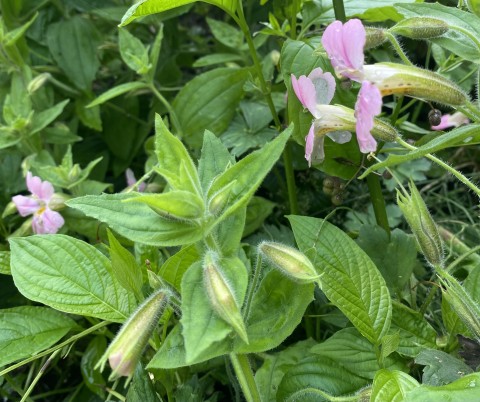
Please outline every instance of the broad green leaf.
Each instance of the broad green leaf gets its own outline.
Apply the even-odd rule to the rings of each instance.
[[[155,389],[150,376],[145,370],[142,365],[143,364],[138,364],[135,370],[132,381],[129,387],[127,392],[126,399],[130,402],[150,402],[161,401]]]
[[[184,275],[182,281],[182,333],[185,340],[186,357],[187,362],[194,361],[202,354],[229,335],[233,329],[229,324],[218,316],[214,311],[203,283],[203,272],[202,263],[199,262],[192,265]],[[235,295],[238,305],[242,305],[248,282],[248,277],[246,269],[243,263],[237,258],[227,258],[219,261],[218,263],[230,286]]]
[[[123,247],[110,230],[107,229],[110,256],[113,276],[115,277],[122,287],[136,295],[137,297],[141,295],[141,291],[143,280],[142,272],[136,261],[134,256],[129,251]]]
[[[234,348],[235,353],[253,353],[266,351],[278,346],[290,335],[300,323],[307,307],[313,299],[313,284],[299,284],[292,281],[288,277],[273,269],[265,275],[254,294],[251,304],[250,312],[246,320],[246,324],[249,341],[249,346],[236,337]]]
[[[233,62],[237,62],[243,60],[242,56],[238,54],[230,53],[215,53],[213,54],[209,54],[205,56],[199,58],[193,63],[192,67],[205,67]]]
[[[100,372],[94,368],[106,350],[107,346],[106,338],[102,335],[98,335],[92,339],[83,353],[81,360],[80,368],[84,383],[91,391],[97,394],[100,398],[105,399],[105,392],[106,380]]]
[[[476,401],[480,400],[480,373],[472,373],[461,378],[447,385],[436,387],[423,385],[408,392],[405,397],[404,402],[415,402],[419,401],[426,402],[437,402],[441,401],[458,402]]]
[[[423,348],[435,348],[437,334],[433,327],[427,322],[421,314],[398,302],[393,302],[392,323],[390,330],[393,333],[399,333],[400,340],[397,352],[410,357],[415,357]]]
[[[96,131],[101,132],[103,128],[102,125],[102,121],[100,113],[100,108],[98,105],[93,107],[87,108],[87,107],[91,102],[94,96],[89,93],[77,98],[75,102],[75,109],[76,113],[80,120],[85,126],[90,128]]]
[[[202,133],[207,129],[218,135],[226,130],[235,113],[236,108],[244,93],[244,85],[249,75],[249,69],[243,68],[218,68],[199,75],[186,84],[177,95],[172,105],[177,115],[183,130],[184,138],[188,145],[194,148],[202,146]]]
[[[425,17],[436,18],[444,21],[450,26],[450,30],[438,38],[428,39],[433,43],[437,44],[449,50],[453,53],[475,63],[479,63],[480,59],[480,50],[478,46],[480,34],[480,17],[454,7],[449,7],[439,4],[416,3],[418,4],[395,4],[395,8],[404,18],[415,17]],[[455,26],[470,33],[470,37],[454,29]],[[471,37],[476,38],[476,43],[473,41]]]
[[[193,193],[202,194],[198,174],[195,166],[185,147],[180,140],[171,133],[164,123],[161,117],[157,114],[155,117],[155,151],[158,161],[158,172],[163,175],[174,189],[189,191]]]
[[[10,47],[16,44],[17,41],[24,36],[25,33],[28,29],[35,21],[40,13],[36,12],[35,13],[26,23],[19,27],[10,31],[3,36],[2,41],[2,45],[6,47]]]
[[[195,2],[195,0],[142,0],[130,7],[123,17],[120,26],[125,26],[137,18],[170,10],[181,6]],[[234,16],[236,11],[237,3],[235,0],[209,0],[205,2],[219,7],[232,16]]]
[[[0,251],[0,274],[10,275],[11,274],[10,265],[10,252],[8,251]]]
[[[313,355],[306,358],[286,372],[280,383],[276,397],[277,401],[288,402],[300,401],[305,402],[315,402],[325,400],[332,400],[326,396],[337,396],[353,392],[368,384],[368,380],[351,373],[334,361],[326,357]]]
[[[264,221],[272,212],[276,205],[276,204],[262,197],[255,196],[251,198],[251,199],[247,207],[247,213],[246,218],[245,227],[243,231],[243,237],[250,235],[263,225]]]
[[[186,222],[170,220],[163,218],[146,205],[138,203],[124,202],[122,201],[139,195],[122,193],[120,194],[103,194],[99,196],[86,196],[73,199],[67,201],[67,205],[73,208],[81,211],[87,215],[107,224],[119,234],[133,241],[155,246],[175,246],[193,243],[202,238],[203,234],[202,228]]]
[[[473,370],[462,361],[449,354],[442,351],[430,349],[423,349],[415,358],[415,363],[421,365],[425,366],[423,370],[422,383],[425,385],[439,386],[448,384],[464,376],[473,372]]]
[[[472,297],[472,298],[478,302],[480,302],[480,266],[477,265],[476,267],[472,269],[465,280],[463,284],[466,290]]]
[[[240,49],[243,44],[244,40],[244,35],[240,30],[236,28],[231,25],[219,20],[212,19],[207,17],[206,21],[215,39],[224,45],[237,51]]]
[[[274,165],[281,154],[292,131],[292,125],[285,130],[275,139],[266,145],[261,149],[250,154],[238,162],[223,173],[214,180],[208,192],[209,199],[211,199],[220,192],[227,186],[231,186],[229,193],[228,203],[226,208],[218,219],[221,220],[233,213],[248,202],[265,177]]]
[[[199,253],[195,245],[191,245],[183,248],[169,258],[167,260],[162,266],[159,271],[159,276],[160,276],[174,287],[177,291],[181,292],[181,283],[184,274],[191,265],[200,259]]]
[[[221,222],[214,229],[214,235],[217,240],[218,244],[223,255],[227,256],[236,255],[240,246],[240,243],[243,236],[246,218],[246,207],[241,208]]]
[[[362,175],[363,178],[371,172],[384,167],[390,167],[402,163],[423,157],[427,154],[433,153],[449,147],[460,145],[465,140],[472,137],[479,132],[480,124],[470,124],[465,126],[459,127],[434,139],[426,144],[402,155],[394,154],[390,154],[385,161],[377,163],[368,168]]]
[[[65,312],[87,316],[91,316],[111,321],[122,322],[127,318],[134,309],[136,305],[133,294],[124,291],[112,275],[110,262],[103,254],[92,246],[82,241],[63,235],[39,235],[21,238],[11,238],[9,242],[11,247],[11,267],[13,279],[18,289],[25,297]]]
[[[200,158],[198,164],[198,172],[203,190],[206,192],[213,179],[218,175],[224,172],[228,165],[233,165],[235,161],[221,141],[214,134],[207,130],[206,129],[203,138],[203,145]]]
[[[329,338],[325,341],[312,347],[310,353],[329,358],[342,366],[347,370],[356,375],[373,381],[375,374],[380,368],[373,346],[366,338],[362,337],[356,329],[352,328],[346,328],[336,332]],[[395,369],[404,369],[405,367],[400,363],[399,359],[389,356],[384,361],[384,368]]]
[[[0,310],[0,367],[1,367],[20,359],[33,356],[37,353],[51,346],[59,340],[77,325],[74,320],[63,314],[50,308],[29,306],[23,306]]]
[[[47,41],[49,49],[54,59],[58,65],[65,73],[71,82],[81,90],[88,91],[100,65],[96,52],[97,48],[100,43],[100,36],[95,26],[92,21],[80,16],[76,16],[68,20],[65,20],[49,25],[47,32]]]
[[[391,301],[388,289],[384,280],[380,273],[366,253],[344,232],[324,220],[314,218],[297,216],[288,216],[290,221],[299,249],[309,257],[320,275],[319,285],[330,301],[339,308],[359,331],[365,337],[373,344],[379,345],[383,336],[387,334],[390,327],[392,311]]]
[[[34,113],[31,123],[29,131],[29,135],[35,134],[40,131],[46,127],[58,117],[62,112],[64,108],[68,103],[70,99],[66,99],[52,107],[43,111]]]
[[[89,108],[96,106],[100,105],[116,97],[128,92],[136,90],[143,89],[146,87],[146,83],[135,81],[137,82],[132,82],[121,84],[110,89],[103,93],[99,96],[85,107]]]
[[[126,200],[126,202],[138,203],[142,203],[147,205],[162,216],[166,218],[183,219],[194,219],[201,218],[204,213],[204,201],[198,196],[187,191],[174,190],[172,191],[160,194],[143,194],[136,197]]]
[[[395,370],[393,371],[383,369],[378,371],[374,379],[370,401],[375,402],[401,402],[405,401],[405,396],[407,392],[419,386],[420,385],[414,378],[403,372]]]
[[[147,49],[139,39],[134,36],[126,29],[119,29],[119,47],[121,56],[123,60],[128,66],[132,70],[141,75],[148,73],[151,67],[149,63],[149,58]]]

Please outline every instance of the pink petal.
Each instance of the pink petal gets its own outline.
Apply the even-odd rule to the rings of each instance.
[[[125,172],[125,173],[126,178],[127,186],[132,186],[136,183],[136,179],[133,172],[130,168],[127,168]]]
[[[47,181],[42,181],[39,177],[31,175],[31,171],[27,173],[26,181],[28,190],[34,195],[35,195],[42,200],[48,203],[50,199],[54,192],[54,189],[51,183]]]
[[[305,146],[305,158],[307,161],[310,168],[311,165],[311,159],[313,150],[314,140],[314,125],[312,124],[309,131],[308,135],[305,138],[306,143]]]
[[[52,234],[57,233],[60,228],[65,224],[64,220],[60,213],[53,211],[48,208],[46,208],[44,212],[40,214],[35,215],[32,222],[32,226],[34,233],[39,234]]]
[[[291,76],[293,89],[297,97],[305,108],[307,108],[315,117],[316,107],[316,93],[314,85],[311,80],[304,75],[300,76],[298,79],[292,74]]]
[[[363,51],[366,41],[366,32],[361,21],[358,19],[353,19],[343,24],[342,41],[345,56],[349,68],[356,70],[361,70],[364,63],[364,51]]]
[[[351,139],[352,135],[350,132],[346,131],[333,131],[327,134],[327,136],[335,142],[339,144],[343,144],[349,142]]]
[[[367,153],[375,151],[377,143],[370,132],[374,124],[374,116],[380,114],[382,105],[382,97],[378,88],[373,84],[367,81],[364,81],[360,90],[357,101],[355,105],[356,123],[356,131],[358,144],[362,153]]]
[[[467,124],[469,123],[469,119],[464,115],[460,112],[455,112],[453,115],[447,114],[442,115],[440,124],[435,126],[430,127],[434,130],[443,130],[447,128],[454,127],[459,127],[460,125]]]
[[[321,68],[316,68],[307,76],[312,82],[314,86],[316,95],[316,104],[329,104],[331,101],[334,95],[336,87],[336,83],[334,78],[331,73],[328,72],[324,73]],[[315,114],[311,113],[316,117]]]
[[[31,197],[20,195],[18,195],[11,198],[16,207],[20,215],[23,217],[30,215],[36,212],[41,207],[39,202]]]

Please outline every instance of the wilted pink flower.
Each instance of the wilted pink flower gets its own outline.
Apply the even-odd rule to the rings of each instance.
[[[459,112],[455,112],[454,114],[450,115],[451,114],[446,114],[442,115],[440,124],[435,126],[430,127],[434,130],[444,130],[447,128],[454,127],[458,127],[462,125],[467,124],[470,122],[469,120],[463,113]]]
[[[39,177],[33,176],[31,172],[27,172],[26,181],[27,187],[31,194],[30,196],[17,195],[11,198],[16,207],[20,215],[24,217],[33,214],[32,228],[34,233],[38,234],[55,233],[64,225],[64,220],[61,214],[50,209],[49,205],[52,199],[54,193],[54,189],[51,183],[47,181],[42,181]]]
[[[125,172],[126,179],[128,187],[132,187],[132,186],[136,185],[137,181],[132,170],[129,168],[127,168]],[[146,184],[142,182],[142,183],[139,184],[137,188],[138,192],[142,192],[145,190],[146,186]]]
[[[328,72],[324,73],[321,68],[316,68],[310,72],[309,76],[302,75],[297,79],[293,74],[291,75],[292,87],[297,97],[305,108],[307,108],[316,119],[322,118],[322,114],[319,107],[330,103],[334,95],[336,84],[332,74]],[[305,150],[305,157],[308,162],[309,166],[311,166],[312,161],[322,162],[324,158],[324,149],[323,151],[324,137],[316,138],[313,122],[308,134],[305,138],[306,143]],[[333,132],[326,135],[334,141],[338,143],[344,143],[349,141],[352,136],[338,136]]]
[[[359,145],[360,151],[363,153],[375,152],[377,145],[376,141],[370,133],[374,124],[374,116],[380,114],[382,105],[382,97],[379,89],[373,84],[365,80],[362,84],[357,101],[355,105],[356,127],[357,140]]]

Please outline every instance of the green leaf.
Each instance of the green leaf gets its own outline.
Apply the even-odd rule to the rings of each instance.
[[[395,370],[393,371],[383,369],[378,371],[374,379],[370,401],[375,402],[401,402],[405,401],[405,396],[407,392],[419,386],[419,383],[414,378],[403,372]],[[419,399],[423,402],[425,400]]]
[[[112,195],[104,194],[97,196],[85,196],[69,200],[65,203],[70,207],[81,211],[87,215],[107,224],[119,234],[133,241],[155,246],[175,246],[193,243],[199,240],[203,237],[203,232],[201,227],[185,222],[170,220],[163,218],[146,205],[138,203],[124,202],[123,201],[138,195],[122,193]]]
[[[244,40],[244,36],[240,30],[236,28],[231,25],[219,20],[212,19],[207,17],[206,21],[215,39],[224,45],[228,47],[236,50],[240,49],[243,44]]]
[[[398,349],[398,353],[411,357],[415,357],[423,348],[435,348],[437,334],[435,330],[424,318],[421,314],[400,303],[393,301],[392,324],[390,329],[392,333],[399,333],[400,339]]]
[[[109,250],[111,261],[113,275],[123,288],[134,294],[140,299],[143,280],[142,272],[136,261],[134,256],[129,251],[123,247],[110,230],[107,230],[109,245]]]
[[[146,401],[151,402],[160,401],[159,397],[156,392],[154,386],[150,377],[143,367],[142,364],[138,364],[136,368],[134,373],[132,382],[129,387],[127,392],[126,399],[130,402],[144,402]]]
[[[480,398],[480,373],[472,373],[461,378],[447,385],[437,387],[427,386],[423,385],[407,393],[404,402],[415,402],[419,401],[426,402],[433,402],[444,401],[455,402],[478,401]]]
[[[214,235],[218,242],[218,244],[223,255],[227,256],[236,255],[239,249],[244,230],[246,217],[246,206],[238,210],[217,225],[214,230]]]
[[[211,54],[203,56],[199,58],[193,63],[192,67],[206,67],[218,64],[224,64],[226,63],[242,61],[243,59],[241,55],[232,53],[214,53],[216,54]]]
[[[352,328],[345,328],[335,333],[325,341],[312,347],[310,353],[331,359],[353,374],[366,379],[373,380],[375,374],[380,368],[373,346],[366,338],[362,337],[356,329]],[[399,361],[399,359],[389,356],[384,361],[384,367],[391,369],[404,369],[405,367]]]
[[[392,310],[391,301],[387,286],[381,274],[367,255],[347,234],[324,220],[313,218],[297,216],[289,216],[295,237],[300,250],[306,254],[310,259],[321,276],[319,282],[321,288],[329,300],[341,310],[358,330],[364,336],[373,344],[379,345],[383,336],[387,334],[390,326]]]
[[[251,199],[247,207],[247,211],[245,227],[243,233],[243,238],[253,233],[263,225],[264,221],[272,212],[276,205],[276,204],[262,197],[255,196],[251,198]]]
[[[33,356],[39,352],[53,345],[77,325],[71,318],[50,308],[29,306],[22,306],[0,310],[0,367],[1,367],[20,359]]]
[[[28,28],[34,23],[40,13],[36,12],[27,22],[21,26],[8,32],[2,39],[2,45],[6,47],[10,47],[15,45],[18,40],[23,37]]]
[[[106,381],[100,372],[94,368],[104,353],[107,347],[106,337],[102,335],[98,335],[92,339],[83,353],[81,360],[80,368],[84,383],[91,391],[97,394],[100,398],[105,399],[105,391]]]
[[[167,260],[162,266],[159,271],[159,275],[170,284],[178,291],[181,292],[181,283],[184,274],[191,265],[200,259],[199,253],[195,245],[191,245],[183,248],[169,258]]]
[[[92,82],[100,65],[99,61],[96,54],[100,41],[100,35],[92,21],[79,16],[49,25],[47,32],[47,44],[54,59],[58,65],[65,73],[71,82],[81,90],[88,91],[91,87]]]
[[[451,28],[440,37],[428,39],[432,42],[439,45],[459,56],[475,63],[479,63],[480,57],[480,50],[477,45],[480,34],[480,18],[473,14],[466,12],[454,7],[448,7],[437,3],[435,4],[395,4],[395,8],[404,18],[415,17],[427,17],[439,19],[446,22]],[[477,43],[467,36],[452,28],[458,27],[469,32],[473,37],[477,39]]]
[[[292,131],[292,125],[285,130],[274,140],[267,144],[261,149],[250,154],[238,162],[223,173],[214,180],[208,192],[209,200],[228,186],[231,186],[229,193],[228,205],[217,220],[220,221],[237,210],[248,202],[250,198],[254,193],[273,166],[281,154]]]
[[[65,312],[87,316],[91,316],[111,321],[122,322],[129,316],[136,306],[135,300],[132,294],[124,291],[112,275],[109,260],[99,251],[89,244],[65,235],[37,235],[23,238],[13,238],[9,240],[11,248],[11,267],[13,279],[18,289],[25,297]]]
[[[285,374],[279,386],[276,397],[277,401],[290,402],[298,401],[307,402],[314,402],[331,399],[324,398],[329,395],[336,396],[347,393],[351,393],[366,385],[368,381],[350,372],[334,361],[322,356],[313,355],[306,358],[291,369]]]
[[[149,58],[147,49],[139,39],[129,33],[127,29],[119,29],[119,44],[120,54],[123,60],[132,70],[141,75],[148,73],[151,67],[149,63]]]
[[[151,68],[148,75],[149,77],[149,82],[153,82],[157,68],[158,64],[159,57],[161,52],[161,48],[162,42],[164,36],[163,31],[164,26],[163,23],[159,26],[157,34],[149,52],[149,56],[151,63]]]
[[[195,2],[195,0],[142,0],[130,7],[130,8],[125,14],[122,19],[120,26],[125,26],[137,18],[169,10],[188,4]],[[235,0],[209,0],[205,2],[219,7],[232,16],[235,16],[235,14],[237,3]]]
[[[424,349],[415,357],[415,363],[421,365],[425,366],[423,370],[422,383],[426,385],[438,386],[448,384],[464,376],[473,372],[473,370],[462,361],[449,354],[442,351],[430,349]]]
[[[212,348],[215,348],[215,344],[221,341],[233,331],[232,326],[222,319],[215,313],[203,284],[203,271],[201,262],[197,262],[190,267],[188,271],[184,274],[182,281],[182,333],[185,341],[186,357],[187,362],[193,362],[203,353]],[[218,263],[230,286],[235,295],[238,305],[242,305],[248,282],[248,276],[247,271],[243,263],[237,258],[226,258],[219,261]]]
[[[183,130],[184,139],[187,144],[195,149],[202,145],[202,133],[207,129],[217,134],[221,134],[227,128],[235,113],[236,108],[244,93],[244,85],[249,75],[249,70],[245,68],[218,68],[199,75],[185,85],[177,95],[172,105],[177,115]]]
[[[97,131],[102,132],[102,121],[100,113],[100,106],[95,106],[87,109],[87,105],[91,103],[93,96],[90,94],[87,95],[84,95],[76,99],[75,104],[75,109],[76,113],[80,120],[85,126]]]
[[[58,117],[62,112],[64,108],[68,103],[70,99],[67,99],[44,111],[34,113],[29,130],[29,135],[35,134],[40,131],[46,127]]]
[[[116,97],[128,92],[132,91],[146,88],[146,83],[135,81],[137,82],[130,82],[118,85],[110,89],[103,93],[99,96],[93,101],[89,103],[86,107],[89,108],[102,104]]]
[[[196,168],[185,147],[180,140],[173,135],[168,129],[161,118],[158,114],[155,117],[155,152],[157,156],[159,168],[156,170],[165,177],[171,186],[175,189],[188,191],[202,195],[198,174]]]
[[[0,274],[11,275],[10,264],[10,252],[8,251],[0,251]]]

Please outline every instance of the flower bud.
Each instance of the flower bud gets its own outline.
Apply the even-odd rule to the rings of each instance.
[[[151,335],[166,305],[167,298],[166,293],[163,289],[158,289],[147,299],[142,304],[130,317],[123,325],[117,335],[111,343],[105,353],[94,368],[100,367],[102,371],[106,361],[108,359],[112,372],[109,379],[113,380],[121,376],[126,376],[131,378]]]
[[[437,227],[413,182],[411,182],[409,186],[411,194],[403,194],[397,190],[397,202],[405,217],[412,231],[421,250],[428,262],[434,266],[441,266],[443,263],[443,248]]]
[[[442,35],[449,30],[449,26],[445,21],[429,17],[411,17],[413,18],[408,18],[401,21],[388,30],[391,33],[401,35],[411,39],[428,39],[437,37]]]
[[[364,50],[374,48],[380,45],[386,41],[387,39],[385,35],[385,30],[381,28],[369,27],[365,27],[366,35],[366,42],[364,48]]]
[[[48,73],[42,73],[37,76],[31,80],[28,84],[27,89],[28,93],[31,94],[40,88],[48,81],[52,74]]]
[[[262,242],[258,247],[259,252],[263,254],[271,263],[283,273],[295,280],[306,283],[312,282],[318,279],[319,276],[310,260],[301,252],[295,248],[278,243],[272,242]]]
[[[244,321],[239,307],[233,292],[216,261],[216,257],[212,252],[207,252],[204,262],[203,272],[204,285],[211,304],[218,316],[232,326],[235,331],[245,343],[249,343]]]
[[[209,212],[213,214],[213,215],[217,215],[221,213],[228,204],[233,186],[238,182],[234,180],[222,188],[214,194],[213,194],[209,200],[208,205]]]

